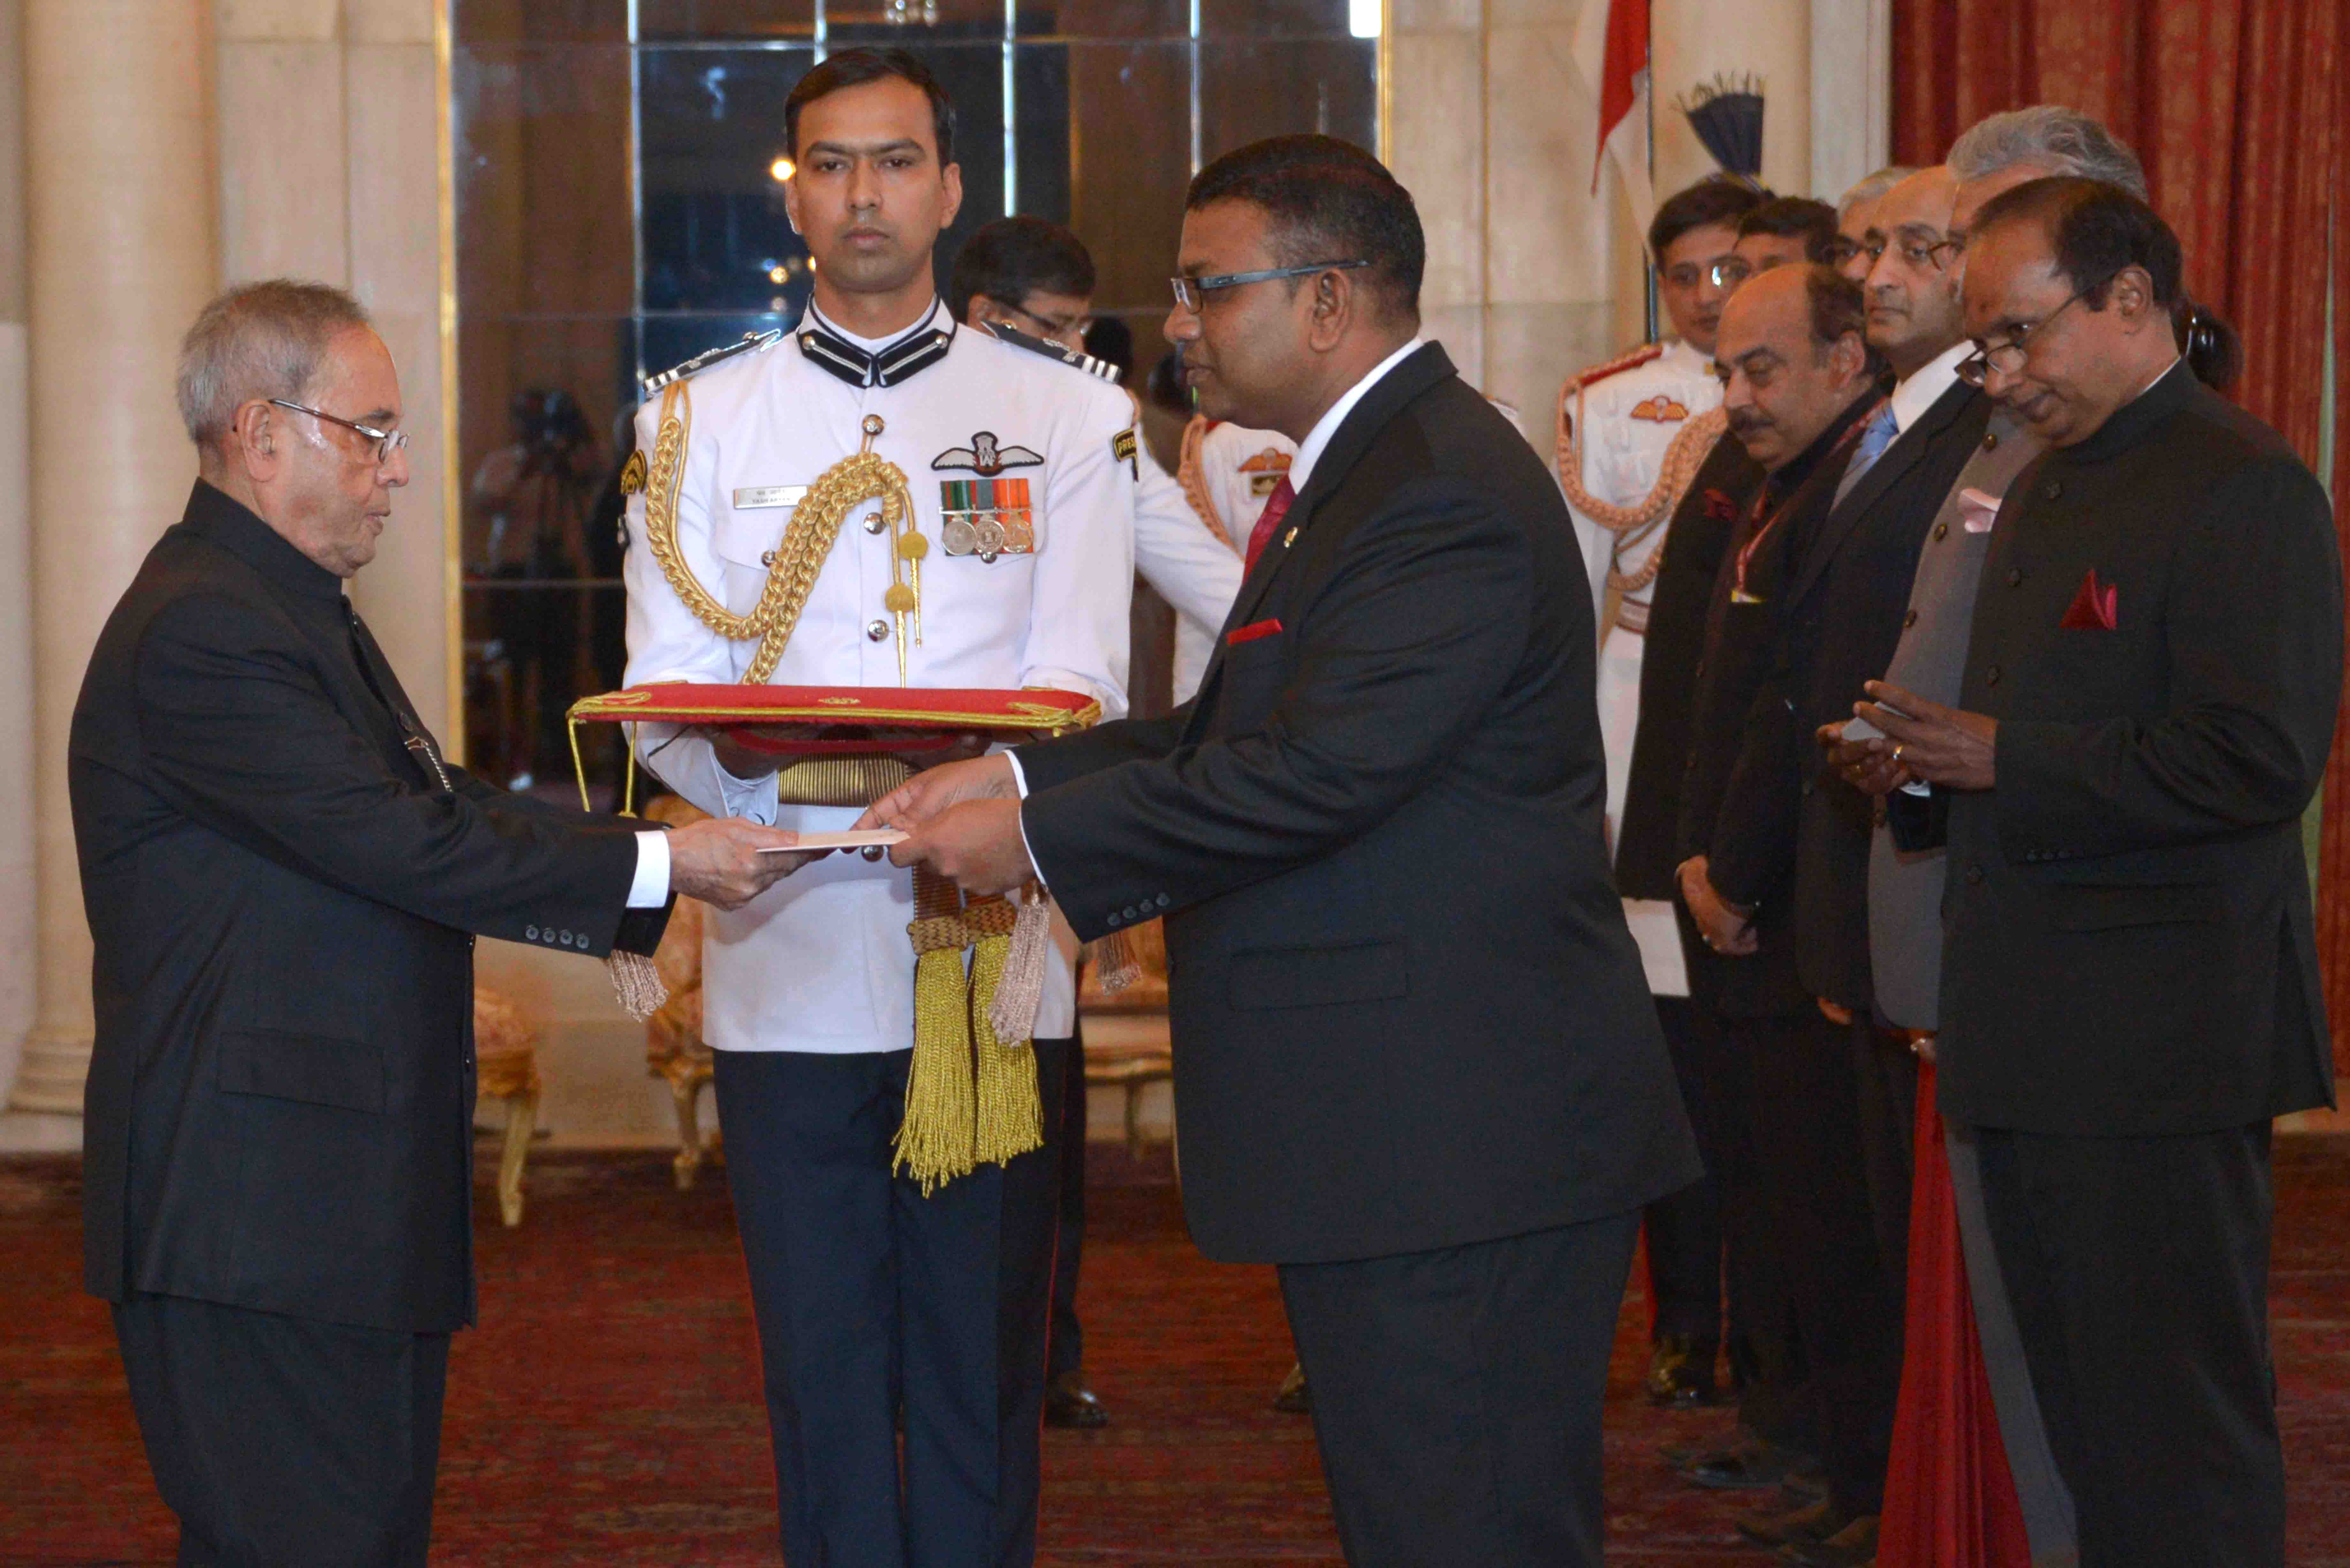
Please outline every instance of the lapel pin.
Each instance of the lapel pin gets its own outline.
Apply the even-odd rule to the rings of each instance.
[[[1294,543],[1298,532],[1296,526],[1292,526],[1285,534],[1284,539],[1284,549],[1290,547]]]

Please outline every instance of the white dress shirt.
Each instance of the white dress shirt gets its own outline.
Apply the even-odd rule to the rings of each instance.
[[[677,509],[679,554],[706,588],[738,615],[755,606],[792,510],[750,493],[809,483],[859,447],[866,415],[886,421],[872,449],[906,473],[917,527],[932,543],[920,576],[921,642],[907,647],[907,683],[915,687],[1060,688],[1097,698],[1107,719],[1123,714],[1133,561],[1133,481],[1118,447],[1132,411],[1122,392],[1080,371],[967,329],[956,332],[947,355],[890,388],[852,386],[806,358],[796,336],[710,368],[686,381],[692,418]],[[912,1038],[911,881],[908,872],[853,855],[824,857],[778,882],[741,910],[712,912],[705,942],[705,1040],[716,1049],[852,1053],[908,1049]],[[843,524],[771,680],[789,686],[898,687],[899,647],[883,597],[892,582],[890,535],[864,526],[875,506],[858,505]],[[689,613],[644,547],[627,556],[629,682],[741,682],[757,645],[720,638]],[[1036,552],[994,560],[943,554],[941,481],[976,477],[967,466],[933,469],[982,432],[1041,455],[1043,463],[1003,471],[1029,480]],[[858,809],[779,805],[774,778],[735,779],[718,765],[709,742],[673,725],[637,726],[645,766],[701,808],[801,831],[846,829]],[[1073,972],[1065,961],[1049,967],[1037,1034],[1066,1035],[1075,1021]],[[654,398],[638,414],[640,450],[654,448],[660,406]],[[642,539],[645,495],[629,501],[630,538]],[[870,351],[882,346],[816,318],[827,329]],[[939,306],[923,325],[951,325]]]

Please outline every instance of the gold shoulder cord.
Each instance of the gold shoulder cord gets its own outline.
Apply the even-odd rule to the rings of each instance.
[[[1618,571],[1613,563],[1667,523],[1716,442],[1727,430],[1727,410],[1720,406],[1689,419],[1670,441],[1661,462],[1659,479],[1647,496],[1630,506],[1617,506],[1591,495],[1580,478],[1585,422],[1581,420],[1582,387],[1572,384],[1561,390],[1555,462],[1563,490],[1572,504],[1595,524],[1615,535],[1599,629],[1603,640],[1611,628],[1622,621],[1629,597],[1652,583],[1662,565],[1662,542],[1649,550],[1640,567],[1629,575]],[[1574,398],[1575,418],[1569,419],[1568,398]]]
[[[1205,483],[1202,462],[1202,444],[1209,427],[1205,417],[1195,414],[1186,426],[1180,442],[1178,480],[1184,495],[1201,521],[1229,549],[1241,553],[1222,518],[1219,515]]]
[[[670,585],[698,620],[723,638],[760,642],[743,678],[747,684],[764,684],[771,678],[848,511],[864,502],[880,500],[883,516],[900,545],[893,556],[918,571],[920,554],[903,548],[920,537],[907,533],[912,504],[904,472],[870,450],[883,425],[878,416],[867,416],[861,450],[825,471],[793,510],[757,605],[747,617],[733,615],[698,581],[677,546],[676,504],[682,482],[691,419],[689,383],[681,379],[666,389],[648,480],[645,530],[647,545]],[[918,607],[917,591],[894,583],[887,602],[899,619],[901,683],[905,661],[905,616]]]

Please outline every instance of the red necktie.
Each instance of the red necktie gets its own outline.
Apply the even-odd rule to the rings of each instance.
[[[1253,567],[1274,531],[1295,498],[1295,493],[1288,477],[1284,474],[1275,486],[1252,532],[1244,558],[1244,571]]]

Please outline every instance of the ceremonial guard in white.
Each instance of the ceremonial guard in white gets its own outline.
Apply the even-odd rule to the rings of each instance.
[[[629,499],[629,685],[684,681],[832,687],[1056,688],[1093,696],[1107,718],[1123,713],[1131,582],[1135,445],[1128,399],[1098,379],[956,324],[941,306],[889,343],[856,338],[811,308],[795,331],[691,374],[681,388],[687,422],[669,533],[678,561],[735,616],[758,606],[795,512],[835,465],[868,452],[905,473],[911,513],[893,526],[878,499],[848,509],[780,651],[713,633],[672,587],[646,527],[656,483]],[[832,1152],[840,1183],[774,1196],[782,1219],[744,1236],[758,1304],[789,1561],[847,1563],[839,1542],[866,1531],[905,1532],[907,1549],[855,1562],[1016,1564],[1033,1552],[1036,1429],[1043,1384],[1042,1293],[1034,1303],[1034,1366],[998,1377],[1000,1220],[1021,1160],[981,1167],[925,1194],[888,1168],[886,1134],[896,1126],[905,1075],[881,1078],[871,1125]],[[720,1053],[721,1091],[734,1053],[907,1054],[915,1034],[914,894],[909,873],[851,853],[815,861],[737,912],[712,911],[705,950],[704,1040]],[[734,778],[699,732],[646,723],[637,742],[643,764],[701,808],[807,832],[847,828],[863,803],[784,804],[776,777]],[[1066,950],[1054,951],[1035,1025],[1039,1058],[1074,1032],[1074,979]],[[639,417],[639,451],[659,454],[665,422],[656,397]],[[903,1400],[904,1497],[890,1426]],[[731,1155],[739,1133],[722,1093]]]
[[[907,712],[1001,719],[1025,686],[1067,691],[1109,718],[1123,712],[1133,557],[1134,431],[1124,395],[1055,358],[959,327],[932,294],[935,241],[961,203],[951,102],[927,67],[902,49],[837,50],[803,77],[785,101],[786,210],[821,271],[800,324],[650,382],[629,512],[629,683],[806,687],[847,711],[905,690]],[[704,941],[704,1027],[758,1334],[785,1562],[791,1568],[1026,1568],[1034,1558],[1054,1230],[1023,1217],[1053,1212],[1076,1009],[1069,949],[1055,947],[1040,903],[967,905],[949,884],[852,854],[816,859],[736,913],[712,915]],[[722,710],[716,729],[640,726],[637,754],[695,805],[806,832],[847,828],[866,804],[937,753],[857,724],[830,755],[791,753],[807,732],[745,726],[746,703]]]
[[[1638,720],[1640,675],[1648,609],[1672,512],[1724,427],[1721,389],[1708,356],[1679,340],[1637,349],[1572,379],[1562,392],[1558,419],[1557,467],[1589,570],[1600,644],[1596,688],[1607,762],[1607,815],[1611,845],[1620,825]],[[1655,995],[1687,996],[1690,991],[1672,908],[1663,900],[1626,899],[1626,910]]]

